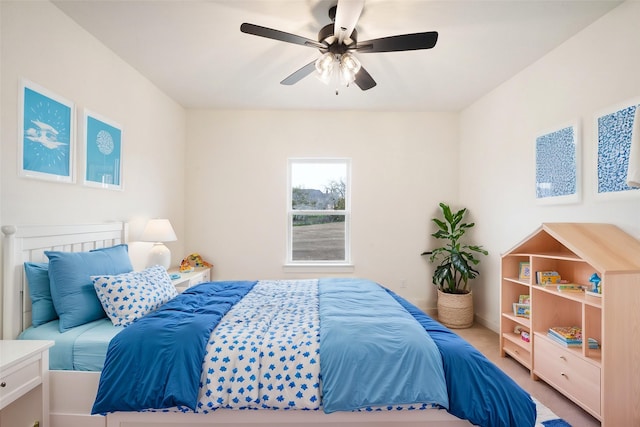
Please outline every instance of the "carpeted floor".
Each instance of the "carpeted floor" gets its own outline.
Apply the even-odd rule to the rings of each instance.
[[[556,414],[549,409],[536,399],[534,398],[534,402],[536,403],[537,413],[537,420],[536,427],[572,427],[569,423],[562,419]]]
[[[542,381],[535,381],[531,379],[529,371],[510,357],[500,358],[498,334],[476,322],[471,328],[452,330],[468,341],[488,358],[498,366],[536,399],[571,426],[576,427],[597,427],[601,425],[599,421],[583,410],[554,389]],[[566,427],[566,424],[548,423],[544,427]]]

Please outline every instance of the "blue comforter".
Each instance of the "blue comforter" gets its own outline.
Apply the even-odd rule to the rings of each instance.
[[[448,408],[449,413],[485,427],[534,426],[536,415],[535,405],[528,394],[473,347],[399,296],[375,284],[364,285],[361,279],[326,279],[320,281],[321,341],[321,375],[323,379],[323,404],[326,412],[351,409],[355,401],[357,407],[380,404],[387,398],[356,378],[356,374],[377,378],[399,397],[394,403],[406,403],[406,394],[421,394],[417,402],[431,401]],[[191,288],[156,311],[130,325],[111,342],[100,383],[98,394],[92,413],[184,406],[194,409],[197,403],[200,373],[209,335],[222,316],[254,286],[255,282],[215,282]],[[376,334],[388,334],[390,328],[399,333],[397,339],[404,335],[412,341],[411,351],[404,354],[400,343],[386,351],[376,347]],[[437,385],[433,396],[425,396],[419,383],[438,377],[444,372],[446,391],[443,397]],[[418,366],[411,359],[414,351],[434,352],[434,343],[440,356],[427,363],[428,367]],[[358,342],[356,351],[347,357],[356,359],[356,369],[340,363],[347,356],[340,349],[352,344]],[[372,316],[356,307],[359,298],[377,313],[385,315]],[[388,381],[389,376],[403,375],[405,370],[411,373],[400,383]],[[358,323],[358,331],[345,333],[344,325]],[[361,363],[374,350],[377,363]],[[326,333],[330,329],[343,332],[330,339]],[[149,343],[149,337],[158,337],[156,350]],[[342,288],[351,288],[352,294],[342,294]],[[117,385],[135,383],[133,388]],[[134,352],[125,357],[126,350]]]
[[[150,408],[167,408],[181,405],[196,410],[202,362],[206,352],[206,344],[213,329],[234,304],[250,291],[256,282],[214,282],[192,287],[155,311],[136,321],[118,334],[110,343],[99,385],[97,397],[92,408],[92,414],[120,411],[133,411]]]
[[[416,307],[391,291],[387,290],[424,328],[436,343],[442,356],[450,405],[448,411],[457,417],[469,420],[475,425],[491,427],[527,427],[534,426],[536,422],[536,406],[528,393],[521,388],[508,376],[471,345],[442,325],[432,319]]]
[[[324,412],[346,411],[370,407],[425,403],[438,405],[446,409],[449,405],[442,362],[438,349],[423,327],[379,285],[368,280],[336,279],[323,279],[319,281],[320,347],[320,361],[322,380],[322,399]]]

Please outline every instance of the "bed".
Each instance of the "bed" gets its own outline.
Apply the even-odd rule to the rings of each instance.
[[[471,420],[478,425],[535,425],[535,406],[530,396],[466,342],[393,292],[366,279],[326,279],[295,281],[255,281],[215,282],[199,285],[180,295],[172,295],[145,314],[127,314],[136,317],[126,326],[113,326],[113,318],[102,315],[88,321],[60,316],[59,320],[35,319],[40,325],[33,329],[34,316],[25,271],[25,262],[40,265],[49,258],[45,252],[84,253],[91,251],[111,254],[111,248],[124,246],[127,240],[127,228],[124,222],[75,226],[29,227],[3,226],[3,338],[44,338],[29,334],[51,328],[78,335],[80,341],[71,348],[84,349],[78,359],[60,344],[52,348],[50,380],[51,408],[51,426],[127,427],[201,425],[257,426],[282,425],[380,425],[469,426]],[[150,395],[151,402],[162,402],[154,410],[140,411],[102,404],[104,400],[130,401],[141,393],[127,394],[127,388],[118,391],[105,385],[113,375],[130,376],[140,373],[140,368],[128,373],[120,368],[129,364],[117,349],[134,345],[119,345],[126,336],[136,338],[160,334],[171,328],[158,326],[154,317],[168,317],[164,309],[174,313],[181,304],[193,308],[196,300],[202,300],[206,306],[168,321],[182,324],[186,318],[211,325],[195,335],[205,337],[193,341],[204,342],[205,359],[212,359],[210,351],[215,348],[214,333],[250,317],[264,319],[265,305],[266,295],[279,293],[281,304],[289,304],[296,297],[296,307],[317,297],[317,315],[301,309],[302,323],[309,322],[308,316],[317,317],[325,329],[305,333],[318,338],[303,340],[318,346],[306,352],[317,355],[324,378],[305,383],[305,391],[321,384],[324,392],[304,393],[303,403],[294,402],[290,395],[259,393],[255,390],[266,385],[269,379],[257,378],[255,386],[237,387],[243,399],[251,388],[256,393],[239,404],[237,395],[202,400],[202,386],[220,380],[207,374],[226,369],[226,365],[200,366],[195,382],[200,390],[195,402],[192,393],[185,399]],[[416,402],[395,401],[390,405],[375,399],[376,390],[366,388],[354,375],[367,378],[382,375],[382,371],[393,377],[405,374],[437,377],[440,371],[445,385],[444,394],[431,390],[411,389],[418,382],[405,378],[400,386],[394,386],[396,394],[417,393]],[[400,360],[414,350],[395,353],[375,347],[389,332],[384,328],[408,329],[411,336],[419,336],[418,348],[434,346],[438,355],[436,362],[420,363],[407,359],[405,363],[388,363],[386,369],[375,369],[384,357]],[[381,335],[372,339],[361,329],[353,334],[329,333],[331,325],[338,332],[347,323],[358,323],[362,329],[378,331]],[[368,306],[384,307],[383,312],[397,314],[383,318],[360,310],[357,305],[343,304],[365,299]],[[193,343],[181,340],[192,336],[178,330],[171,339],[181,344],[168,347],[190,348]],[[349,347],[346,342],[363,339],[355,348],[366,349],[350,356],[340,350]],[[129,274],[120,267],[112,272],[99,272],[96,276],[113,277]],[[212,300],[232,301],[221,309],[208,307]],[[376,364],[364,363],[366,357],[377,352]],[[301,368],[290,372],[300,377],[312,374]],[[181,357],[192,359],[203,356],[183,351]],[[214,329],[209,320],[201,312],[205,312],[220,326]],[[342,363],[349,357],[356,357],[356,365]],[[161,354],[145,345],[137,350]],[[220,407],[207,410],[214,401],[224,402]],[[237,297],[228,295],[243,287],[243,294]],[[234,347],[233,351],[246,361],[247,356]],[[421,372],[423,365],[432,365],[433,371]],[[277,360],[288,357],[275,355],[276,362],[264,366],[277,365]],[[456,376],[467,369],[470,376]],[[147,378],[159,377],[157,372],[151,372]],[[400,324],[390,322],[391,318],[399,318]],[[247,307],[259,311],[246,314]],[[245,368],[252,366],[226,361]],[[412,348],[403,342],[398,348]],[[105,362],[103,372],[95,371]],[[316,396],[327,399],[318,404]],[[209,394],[216,392],[214,387],[207,389]],[[102,308],[109,314],[108,304]],[[177,384],[189,383],[180,379]]]

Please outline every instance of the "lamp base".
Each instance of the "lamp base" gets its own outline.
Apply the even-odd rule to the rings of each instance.
[[[148,258],[147,267],[158,265],[162,266],[166,269],[169,269],[171,260],[171,254],[169,250],[163,243],[159,242],[154,244],[149,253]]]

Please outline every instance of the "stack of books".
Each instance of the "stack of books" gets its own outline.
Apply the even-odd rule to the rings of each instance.
[[[582,328],[575,326],[559,326],[549,328],[547,336],[556,342],[566,347],[581,347],[583,342],[582,333]],[[592,338],[588,338],[588,345],[590,349],[596,349],[600,348],[598,341]]]

